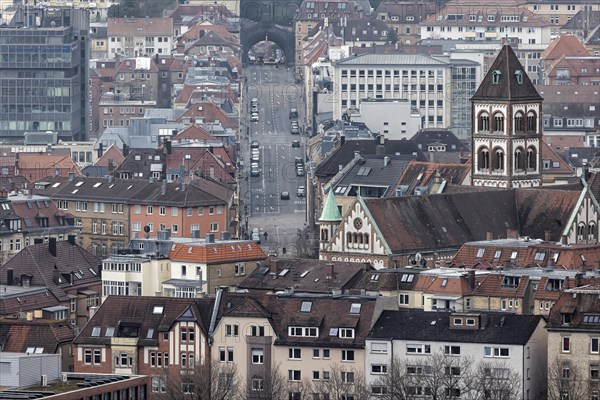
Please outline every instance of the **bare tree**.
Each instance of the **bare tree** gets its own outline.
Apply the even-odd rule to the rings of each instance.
[[[371,393],[378,396],[382,400],[405,400],[412,399],[413,388],[417,386],[418,377],[417,372],[422,372],[422,369],[417,369],[416,367],[410,368],[405,359],[396,355],[387,366],[385,371],[381,371],[382,374],[371,384]]]
[[[584,372],[575,364],[568,360],[557,357],[548,365],[548,374],[547,378],[548,390],[548,400],[572,400],[585,398],[586,394],[586,378]]]
[[[319,393],[322,397],[327,397],[332,400],[366,400],[369,396],[364,376],[359,370],[338,364],[333,364],[330,371],[323,371],[320,381],[313,383],[313,389],[315,393]]]
[[[179,370],[173,368],[165,369],[165,374],[160,378],[166,380],[165,389],[165,398],[171,400],[185,399],[190,400],[234,400],[239,398],[239,381],[236,364],[230,363],[222,363],[215,360],[210,360],[205,363],[198,363]]]
[[[521,376],[510,369],[508,365],[504,362],[495,361],[493,362],[482,362],[477,365],[473,372],[473,381],[472,392],[470,398],[476,400],[511,400],[519,397],[522,390],[521,383]]]
[[[277,363],[262,375],[253,376],[248,379],[247,397],[251,399],[262,400],[288,400],[291,387],[290,383],[287,378],[281,371],[279,362]]]

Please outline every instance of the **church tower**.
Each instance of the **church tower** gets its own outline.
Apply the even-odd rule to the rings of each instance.
[[[324,251],[338,226],[342,220],[342,217],[335,201],[335,197],[332,190],[329,190],[321,215],[318,221],[320,228],[320,234],[319,249]]]
[[[504,45],[472,99],[472,157],[471,182],[473,186],[487,186],[505,188],[534,187],[542,185],[541,154],[542,128],[542,99],[510,46]]]

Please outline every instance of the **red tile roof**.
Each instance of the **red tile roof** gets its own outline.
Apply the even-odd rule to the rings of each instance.
[[[131,37],[142,36],[153,36],[157,35],[166,36],[173,36],[173,18],[108,18],[107,31],[107,36],[127,36]]]
[[[222,242],[198,244],[174,244],[169,254],[169,258],[173,261],[184,261],[211,264],[221,264],[235,262],[262,260],[266,259],[267,257],[263,250],[254,241],[230,241],[226,242]]]
[[[96,161],[95,166],[105,166],[105,167],[109,166],[109,160],[112,160],[113,166],[117,166],[121,164],[125,159],[121,151],[117,146],[113,144],[109,148],[105,150],[102,156]]]

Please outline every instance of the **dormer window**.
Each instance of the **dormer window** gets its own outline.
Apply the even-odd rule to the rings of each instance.
[[[501,75],[501,72],[498,70],[494,70],[492,73],[492,83],[495,84],[499,84],[500,79]]]
[[[515,72],[515,76],[518,84],[523,84],[523,72],[522,70],[518,70],[516,71]]]
[[[562,325],[568,325],[571,323],[571,319],[572,315],[569,313],[562,313],[561,316]]]

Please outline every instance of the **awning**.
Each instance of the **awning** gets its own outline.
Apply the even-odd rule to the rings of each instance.
[[[79,293],[88,296],[94,296],[98,295],[98,292],[91,290],[81,290],[77,292]]]
[[[440,294],[436,294],[431,296],[431,299],[442,300],[450,300],[454,301],[458,300],[462,298],[462,296],[458,296],[454,295],[455,296],[450,295]]]

